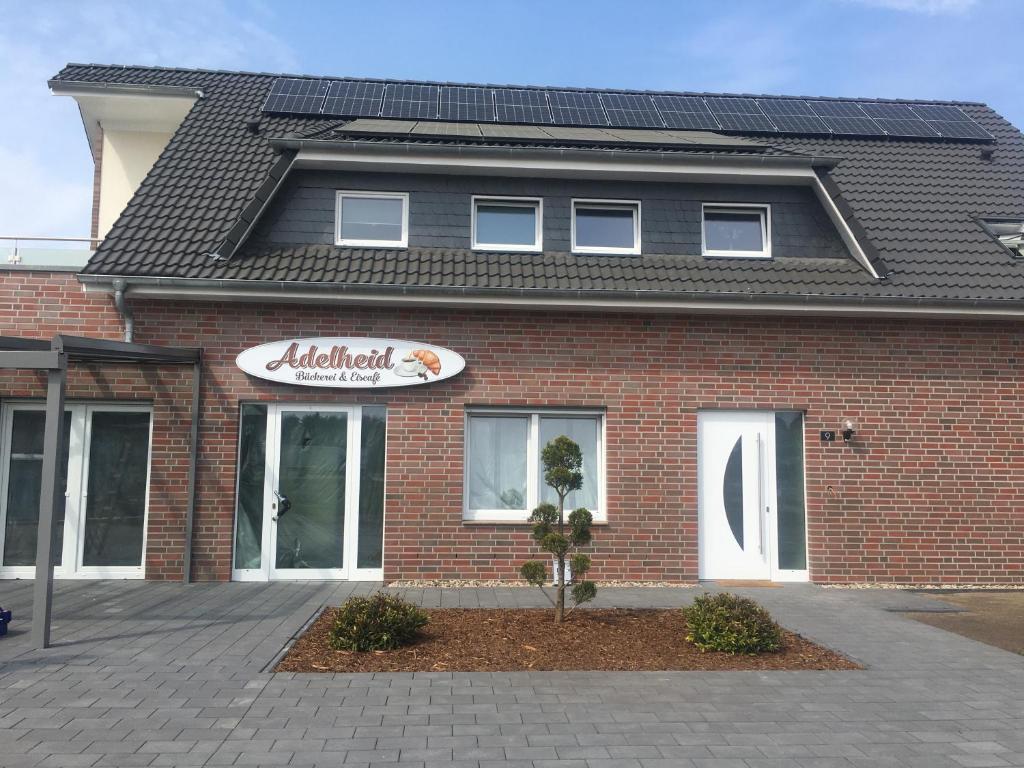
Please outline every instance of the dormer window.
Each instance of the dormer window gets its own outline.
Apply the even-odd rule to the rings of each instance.
[[[472,248],[476,250],[534,252],[542,251],[542,200],[537,198],[499,197],[483,197],[473,196],[472,201]]]
[[[408,243],[408,194],[402,193],[339,191],[337,195],[336,228],[336,244],[343,246],[389,248],[406,248]]]
[[[770,206],[753,204],[702,204],[702,252],[704,256],[728,257],[771,258]]]
[[[586,200],[574,199],[572,203],[572,249],[573,253],[640,255],[640,201],[600,200]]]
[[[1014,255],[1019,257],[1024,256],[1024,219],[986,219],[981,222],[986,231],[1001,244],[1011,251]]]

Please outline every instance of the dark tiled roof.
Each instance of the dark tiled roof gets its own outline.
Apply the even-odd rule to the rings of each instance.
[[[756,138],[771,145],[771,152],[841,158],[831,174],[847,206],[891,272],[885,281],[874,281],[855,263],[823,259],[705,260],[694,256],[613,258],[552,253],[539,256],[503,255],[428,249],[395,252],[324,247],[265,250],[253,243],[227,263],[207,256],[224,242],[278,160],[267,138],[329,132],[347,121],[265,115],[259,110],[274,75],[131,67],[69,65],[55,78],[63,82],[187,86],[204,92],[86,268],[85,274],[324,282],[381,285],[590,290],[706,292],[847,296],[860,299],[999,300],[1024,303],[1024,259],[1015,259],[983,231],[974,218],[991,216],[1024,217],[1024,136],[984,104],[961,103],[962,108],[997,138],[992,159],[982,159],[982,146],[967,142],[777,136]],[[259,118],[261,134],[250,133],[245,122]]]
[[[275,280],[338,283],[356,286],[391,285],[405,288],[424,287],[459,287],[476,290],[499,288],[580,291],[630,291],[748,293],[747,284],[753,279],[761,292],[782,294],[790,292],[796,283],[806,286],[806,293],[828,295],[856,295],[874,280],[853,260],[830,258],[810,258],[767,260],[751,263],[733,259],[710,260],[699,256],[591,256],[584,258],[563,251],[532,254],[477,252],[467,249],[410,248],[406,249],[345,248],[329,246],[301,246],[288,248],[248,248],[243,257],[219,263],[209,277],[226,280],[264,280],[272,274]]]

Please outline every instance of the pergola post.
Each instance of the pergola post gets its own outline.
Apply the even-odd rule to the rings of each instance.
[[[200,412],[201,370],[201,362],[198,356],[193,365],[190,437],[190,454],[188,472],[188,503],[186,512],[183,566],[183,583],[191,583],[192,544],[196,495],[196,476],[197,472]]]
[[[40,649],[49,647],[52,601],[55,521],[59,504],[64,496],[65,490],[60,484],[61,475],[59,461],[64,452],[64,408],[66,385],[66,355],[55,339],[54,349],[58,354],[59,366],[48,371],[41,485],[31,638],[33,647]]]

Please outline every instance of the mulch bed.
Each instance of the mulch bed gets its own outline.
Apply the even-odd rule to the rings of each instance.
[[[428,609],[430,621],[415,644],[394,651],[357,653],[331,650],[327,640],[337,609],[325,610],[297,641],[276,668],[277,672],[346,672],[610,670],[641,671],[696,670],[839,670],[860,669],[857,664],[792,632],[784,631],[784,646],[779,652],[750,656],[701,651],[686,641],[686,622],[679,609],[589,609],[576,611],[561,627],[555,627],[551,609]]]

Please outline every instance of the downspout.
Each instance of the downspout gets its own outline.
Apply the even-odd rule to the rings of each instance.
[[[133,343],[134,327],[134,318],[131,310],[126,301],[127,285],[125,280],[121,279],[116,279],[111,283],[114,290],[114,302],[117,309],[123,320],[124,326],[124,341],[128,343]]]

